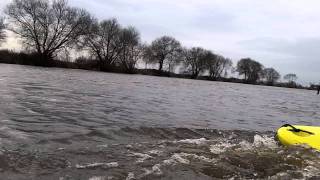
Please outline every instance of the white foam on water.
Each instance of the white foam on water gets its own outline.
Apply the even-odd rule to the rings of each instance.
[[[139,163],[141,163],[148,159],[154,158],[153,157],[147,154],[139,153],[133,153],[133,156],[139,157],[138,158],[136,162]]]
[[[157,150],[152,150],[148,152],[149,154],[156,155],[160,155],[164,152],[163,151]]]
[[[181,154],[175,153],[176,154],[172,155],[170,159],[166,160],[165,160],[162,162],[166,165],[174,165],[179,163],[184,164],[190,164],[190,161],[187,159],[183,158]]]
[[[110,146],[107,144],[103,144],[105,145],[97,145],[98,149],[99,147],[102,148],[108,148]]]
[[[317,160],[313,161],[307,160],[306,162],[308,165],[303,169],[301,173],[302,173],[305,179],[311,178],[315,176],[320,175],[320,168],[319,170],[320,165]]]
[[[162,165],[160,164],[155,164],[152,168],[151,170],[145,169],[144,168],[145,173],[139,176],[138,179],[140,179],[146,176],[153,174],[157,175],[161,175],[163,174],[160,168],[161,168]]]
[[[129,172],[127,177],[126,180],[131,180],[135,179],[135,177],[134,173],[130,172]]]
[[[162,175],[162,172],[160,168],[161,168],[161,165],[159,164],[157,164],[153,166],[152,169],[153,173],[157,175]]]
[[[181,153],[180,152],[180,156],[185,157],[190,157],[194,159],[197,159],[202,161],[212,163],[217,161],[215,159],[211,159],[204,156],[200,156],[195,154]]]
[[[256,147],[267,147],[271,149],[274,149],[278,147],[278,146],[275,140],[274,139],[274,138],[263,135],[264,136],[256,135],[255,134],[254,139],[253,146]]]
[[[168,166],[176,165],[180,163],[181,164],[186,164],[186,165],[190,164],[190,160],[189,160],[185,158],[192,158],[207,162],[212,163],[216,162],[216,160],[208,158],[204,156],[200,156],[195,154],[181,153],[174,153],[170,158],[170,159],[165,160],[161,163],[160,164],[156,164],[150,169],[152,170],[146,169],[144,169],[145,173],[137,177],[139,179],[152,174],[157,175],[162,175],[163,173],[161,169],[161,167]],[[134,175],[133,173],[129,173],[127,178],[126,180],[134,179]]]
[[[94,168],[99,167],[114,168],[118,167],[120,165],[116,162],[113,162],[109,163],[96,163],[81,165],[77,164],[76,167],[78,169]]]
[[[95,176],[88,179],[89,180],[106,180],[106,177],[99,176],[101,177],[97,176]]]
[[[228,142],[222,142],[222,143],[211,145],[210,146],[210,152],[214,154],[220,154],[226,151],[226,150],[235,146],[235,144],[232,144]]]
[[[288,179],[289,174],[287,173],[289,172],[280,172],[276,174],[267,178],[270,180],[275,180],[284,179]],[[295,180],[297,180],[296,178]]]
[[[262,148],[274,149],[278,148],[277,142],[274,139],[274,138],[263,135],[264,136],[256,135],[255,134],[253,143],[249,143],[248,141],[243,141],[239,143],[240,145],[240,149],[243,150],[251,150],[249,149],[264,147]]]
[[[144,169],[145,173],[137,177],[139,179],[152,174],[158,175],[162,175],[163,174],[160,167],[165,166],[175,165],[179,163],[184,164],[189,164],[190,162],[189,160],[182,157],[183,155],[187,155],[185,154],[180,154],[176,153],[170,157],[170,159],[165,160],[161,163],[160,164],[156,164],[150,169],[152,170],[146,169]],[[129,177],[130,173],[128,176]]]
[[[176,142],[180,143],[193,144],[200,145],[206,143],[208,140],[204,138],[199,138],[201,139],[188,139],[176,141]]]
[[[228,150],[229,149],[235,148],[235,150],[250,150],[256,148],[264,147],[265,148],[274,149],[278,147],[277,143],[274,139],[274,138],[263,135],[264,136],[256,135],[255,134],[253,143],[251,143],[247,141],[244,140],[237,144],[233,144],[227,141],[226,142],[222,142],[212,145],[210,145],[210,152],[214,154],[220,154]]]
[[[126,148],[133,148],[133,146],[129,144],[130,145],[126,145]]]
[[[249,150],[253,148],[253,144],[248,142],[249,141],[244,141],[246,140],[242,141],[239,143],[240,147],[236,150]]]

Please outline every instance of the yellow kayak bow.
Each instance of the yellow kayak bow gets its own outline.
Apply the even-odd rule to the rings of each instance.
[[[307,145],[318,150],[320,150],[320,127],[314,126],[309,126],[291,125],[287,124],[278,129],[277,133],[277,137],[281,144],[286,145],[284,146],[297,145]]]

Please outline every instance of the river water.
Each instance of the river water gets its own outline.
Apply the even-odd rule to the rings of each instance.
[[[55,179],[62,180],[153,179],[263,179],[320,178],[320,153],[308,148],[296,147],[281,147],[273,138],[275,129],[286,123],[312,125],[320,125],[320,98],[311,91],[228,83],[134,75],[126,75],[77,70],[32,67],[0,64],[0,179]]]

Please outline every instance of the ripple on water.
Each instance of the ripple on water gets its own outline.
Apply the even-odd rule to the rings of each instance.
[[[55,151],[45,152],[35,150],[31,151],[26,151],[21,149],[15,150],[2,150],[0,154],[0,159],[2,163],[0,169],[6,172],[18,172],[22,174],[26,173],[37,175],[42,178],[58,176],[67,179],[67,177],[61,176],[61,173],[67,173],[69,177],[83,179],[87,179],[97,177],[121,179],[164,179],[172,177],[176,179],[183,179],[187,177],[198,177],[194,179],[219,178],[251,179],[262,178],[301,178],[316,177],[320,171],[320,153],[305,147],[295,147],[287,148],[280,146],[273,138],[273,133],[262,133],[242,131],[191,130],[197,134],[202,134],[203,138],[183,138],[184,133],[173,129],[167,129],[171,134],[180,133],[180,139],[159,137],[150,139],[145,137],[140,142],[132,143],[112,143],[105,145],[79,148],[74,150],[71,146],[66,146]]]
[[[320,117],[318,110],[320,98],[315,98],[314,92],[310,91],[226,83],[133,75],[124,75],[76,70],[53,69],[8,65],[1,65],[0,70],[0,139],[0,176],[16,179],[84,179],[208,179],[216,178],[255,179],[260,178],[283,179],[319,177],[319,153],[307,148],[296,147],[288,148],[278,146],[273,140],[273,133],[269,132],[286,123],[318,125]],[[118,167],[108,166],[113,162],[118,162]]]

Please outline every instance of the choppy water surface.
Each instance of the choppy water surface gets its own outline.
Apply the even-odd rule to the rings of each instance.
[[[229,178],[240,179],[263,179],[320,178],[320,153],[307,148],[297,147],[286,148],[278,145],[273,138],[273,131],[284,123],[319,125],[320,113],[320,98],[311,91],[246,85],[238,84],[133,75],[110,74],[78,70],[50,69],[0,64],[0,179],[57,179],[62,180],[85,179],[92,180],[125,179],[221,179]]]

